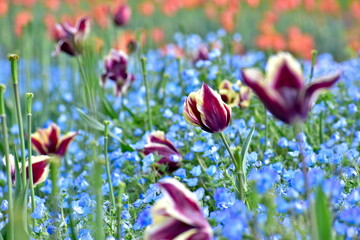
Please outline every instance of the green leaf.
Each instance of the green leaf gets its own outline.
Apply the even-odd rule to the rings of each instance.
[[[111,105],[106,98],[102,98],[103,110],[104,108],[104,114],[105,114],[111,118],[111,119],[115,119],[118,118],[118,115],[114,109]]]
[[[320,187],[319,187],[316,192],[315,206],[316,220],[318,239],[324,239],[331,240],[333,239],[332,230],[332,218],[331,213],[328,207],[328,201],[326,196]]]
[[[14,224],[16,227],[15,234],[14,232],[15,238],[13,239],[29,239],[28,229],[27,214],[28,185],[26,185],[16,197],[15,199],[14,206]]]
[[[77,108],[76,110],[78,111],[82,120],[82,124],[88,127],[99,131],[104,132],[105,128],[105,126],[97,120],[91,117],[84,113],[81,109]],[[134,151],[134,149],[129,145],[124,143],[120,138],[110,131],[109,130],[109,135],[120,143],[121,150],[124,152],[129,151]]]
[[[241,166],[244,176],[246,176],[246,172],[247,158],[248,151],[252,138],[255,128],[256,127],[253,127],[248,134],[244,143],[242,147],[241,154],[241,165],[238,166]]]

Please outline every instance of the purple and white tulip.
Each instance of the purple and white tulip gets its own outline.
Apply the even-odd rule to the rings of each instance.
[[[71,56],[76,56],[82,53],[82,48],[83,42],[89,34],[90,30],[90,20],[86,17],[82,17],[84,18],[79,19],[75,26],[72,26],[66,22],[61,24],[57,24],[55,28],[55,37],[58,43],[54,52],[53,51],[53,56],[58,55],[61,51]]]
[[[172,239],[181,240],[211,240],[213,235],[212,230],[207,220],[204,216],[201,208],[194,194],[187,189],[183,184],[176,180],[167,178],[161,181],[159,184],[162,190],[163,196],[161,199],[156,202],[151,211],[153,223],[146,229],[144,237],[145,240],[174,240]]]
[[[127,72],[128,57],[125,52],[112,49],[109,55],[105,57],[104,66],[106,73],[102,75],[101,80],[103,87],[105,84],[107,79],[111,80],[111,81],[115,82],[115,91],[116,97],[126,93],[129,87],[131,86],[135,79],[134,75]]]
[[[223,102],[220,95],[203,82],[202,88],[196,92],[192,92],[186,99],[184,105],[184,116],[186,121],[195,126],[198,126],[206,132],[215,133],[221,132],[229,125],[231,117],[231,108],[227,104]]]
[[[253,68],[243,69],[241,73],[245,84],[249,86],[257,95],[271,113],[280,120],[288,124],[295,124],[299,122],[303,122],[306,118],[314,102],[316,101],[317,95],[320,91],[331,87],[339,80],[341,72],[315,79],[310,85],[305,86],[305,81],[300,64],[296,60],[291,54],[283,52],[271,57],[268,61],[266,69],[266,76],[265,80],[260,70]]]
[[[172,143],[165,137],[165,133],[161,131],[155,131],[149,135],[148,140],[147,138],[147,143],[144,147],[143,154],[147,155],[151,153],[156,153],[161,156],[161,159],[156,163],[161,165],[165,165],[168,172],[172,172],[176,170],[180,167],[182,156]]]
[[[45,155],[40,155],[42,156],[32,156],[32,163],[33,181],[33,185],[34,187],[39,184],[44,182],[48,176],[49,172],[50,157]],[[15,177],[16,175],[15,170],[15,166],[16,162],[13,155],[10,154],[9,157],[10,162],[11,176],[13,184],[15,183]],[[28,161],[26,163],[26,175],[27,179],[29,178]],[[6,160],[4,156],[3,161],[6,166]],[[17,163],[19,164],[19,169],[21,169],[21,163]]]

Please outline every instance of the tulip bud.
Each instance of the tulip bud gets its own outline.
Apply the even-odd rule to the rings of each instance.
[[[116,10],[113,17],[113,20],[115,24],[121,27],[127,24],[129,21],[131,17],[131,8],[127,5],[123,4],[125,5],[120,5]]]
[[[184,106],[184,116],[186,121],[195,126],[198,126],[205,131],[212,133],[216,133],[221,132],[229,125],[231,117],[231,108],[227,104],[223,102],[220,95],[203,82],[202,88],[196,92],[192,92],[185,101]]]
[[[146,229],[144,239],[147,240],[172,239],[187,240],[196,239],[207,240],[211,240],[213,235],[212,230],[208,222],[204,216],[195,195],[186,188],[183,184],[176,180],[167,178],[161,181],[159,184],[163,193],[163,197],[155,203],[151,210],[153,224]]]
[[[156,163],[158,164],[165,165],[168,171],[168,172],[172,172],[178,169],[180,165],[182,158],[182,156],[171,142],[165,137],[165,133],[161,131],[155,131],[149,135],[148,140],[147,138],[147,143],[144,147],[144,154],[147,155],[151,153],[156,153],[161,156],[161,159]]]

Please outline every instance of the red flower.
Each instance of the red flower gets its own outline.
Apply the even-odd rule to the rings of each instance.
[[[281,52],[277,55],[270,58],[267,64],[266,73],[266,80],[264,80],[261,72],[253,68],[242,70],[242,76],[245,83],[255,92],[266,107],[276,118],[288,124],[293,124],[305,120],[312,105],[315,102],[317,94],[320,90],[326,89],[334,85],[340,79],[340,73],[338,73],[320,78],[313,81],[309,86],[305,86],[305,80],[303,76],[300,64],[288,53]]]
[[[120,5],[116,10],[113,17],[113,20],[115,24],[121,27],[122,26],[126,25],[129,21],[131,17],[131,9],[128,5],[124,4],[125,5]]]
[[[31,139],[34,150],[40,154],[47,155],[53,154],[61,157],[64,156],[69,145],[74,138],[78,134],[75,132],[70,132],[60,138],[60,128],[54,123],[46,129],[38,129],[33,135],[32,133]]]

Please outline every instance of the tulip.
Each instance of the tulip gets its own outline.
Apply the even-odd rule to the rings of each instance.
[[[53,154],[60,157],[64,156],[69,145],[74,138],[78,134],[75,132],[70,132],[61,137],[60,136],[60,129],[57,125],[53,123],[46,129],[38,129],[36,133],[32,134],[31,139],[34,150],[40,154],[45,155],[49,155]]]
[[[125,5],[120,5],[116,10],[113,17],[113,20],[115,24],[121,27],[127,24],[129,21],[131,17],[131,9],[128,5],[124,4]]]
[[[242,76],[245,84],[247,84],[257,95],[271,113],[280,120],[288,124],[296,124],[304,121],[306,118],[313,104],[316,100],[317,95],[320,91],[328,88],[334,85],[340,78],[340,73],[338,73],[319,78],[307,86],[305,86],[305,80],[300,65],[293,56],[288,53],[283,52],[271,57],[268,61],[266,69],[266,76],[265,81],[263,76],[259,70],[252,68],[242,70]]]
[[[84,18],[79,19],[75,27],[67,23],[59,24],[56,25],[54,35],[55,40],[58,42],[55,50],[53,53],[54,56],[58,55],[61,51],[71,56],[76,56],[81,54],[83,41],[85,40],[90,30],[90,20],[86,17],[82,17]]]
[[[227,104],[223,102],[220,95],[203,82],[202,88],[196,92],[192,92],[186,99],[184,105],[184,116],[186,121],[195,126],[199,127],[203,130],[207,132],[213,133],[217,133],[221,132],[229,125],[231,117],[231,108]]]
[[[42,156],[33,156],[31,157],[32,161],[33,183],[34,187],[39,184],[45,181],[48,176],[49,172],[49,169],[50,157],[45,155],[40,155]],[[16,162],[13,155],[9,154],[10,165],[11,171],[11,176],[13,184],[15,183],[15,179],[16,173],[15,166]],[[29,177],[28,162],[27,160],[25,169],[26,171],[26,176],[27,180]],[[6,165],[5,156],[3,159],[4,164]],[[19,166],[20,171],[21,170],[21,166]],[[18,164],[21,165],[21,163]]]
[[[250,102],[251,92],[250,88],[249,88],[245,86],[239,81],[236,82],[236,84],[233,84],[227,80],[225,80],[220,83],[219,88],[219,92],[223,101],[232,107],[237,106],[241,108],[245,108],[249,106]],[[240,89],[237,91],[233,90],[235,89]]]
[[[194,57],[194,63],[195,63],[200,60],[204,61],[209,60],[209,52],[208,48],[204,45],[201,45],[197,50]]]
[[[161,131],[155,131],[149,135],[148,140],[147,138],[147,143],[144,147],[144,149],[143,154],[147,155],[151,153],[156,153],[161,156],[160,160],[157,163],[160,165],[165,165],[167,168],[168,172],[172,172],[178,169],[180,165],[180,161],[182,160],[182,156],[171,142],[165,137],[165,133]]]
[[[163,193],[163,197],[155,203],[151,210],[151,212],[153,223],[146,229],[144,239],[147,240],[170,240],[174,239],[179,240],[208,240],[212,239],[212,230],[208,222],[204,216],[201,208],[194,194],[187,189],[183,184],[176,180],[170,178],[162,180],[159,184]]]
[[[135,77],[133,74],[129,74],[127,71],[128,56],[122,51],[118,51],[114,49],[112,49],[109,55],[105,58],[104,65],[106,73],[102,75],[101,80],[102,78],[102,85],[104,86],[108,78],[116,83],[115,87],[115,91],[116,97],[126,93],[129,87],[131,86],[135,79]]]

